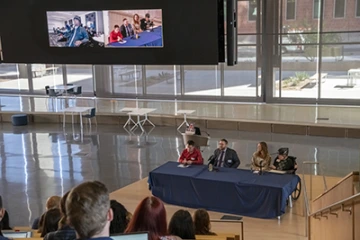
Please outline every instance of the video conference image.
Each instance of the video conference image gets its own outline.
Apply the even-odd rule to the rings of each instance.
[[[105,35],[108,36],[105,40],[105,47],[113,47],[117,48],[126,47],[163,47],[162,18],[162,10],[158,9],[151,10],[129,10],[107,11],[103,11],[105,30]]]
[[[47,12],[47,17],[49,41],[49,45],[52,47],[104,47],[104,36],[103,11],[88,11],[60,12]]]
[[[148,47],[152,48],[163,47],[162,16],[162,9],[150,9],[148,10],[120,10],[98,11],[75,11],[71,12],[55,11],[47,12],[47,18],[49,42],[50,47],[99,48],[107,47],[108,48],[129,48]]]

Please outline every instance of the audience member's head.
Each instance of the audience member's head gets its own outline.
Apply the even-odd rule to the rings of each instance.
[[[184,210],[177,210],[179,211],[175,212],[170,221],[169,226],[169,234],[172,235],[177,236],[183,239],[195,239],[195,233],[194,224],[191,215],[188,211]]]
[[[226,139],[221,139],[218,144],[219,149],[221,150],[225,150],[227,148],[228,142]]]
[[[5,209],[4,214],[2,220],[0,220],[0,229],[3,230],[12,230],[12,228],[10,226],[10,221],[8,212]]]
[[[2,220],[4,213],[3,205],[2,201],[2,197],[0,195],[0,222]],[[0,229],[0,236],[2,236],[1,227]]]
[[[45,214],[47,213],[43,213],[39,220],[38,229],[38,233],[42,233],[44,225]]]
[[[60,209],[56,208],[51,208],[53,209],[48,210],[45,214],[42,231],[41,233],[41,237],[43,237],[47,234],[51,232],[57,231],[59,222],[61,217]]]
[[[0,221],[1,221],[5,213],[5,209],[3,207],[2,197],[0,195]]]
[[[128,21],[127,18],[125,18],[123,19],[123,23],[126,27],[128,25]]]
[[[66,201],[66,211],[69,224],[76,230],[77,238],[86,239],[101,237],[109,237],[109,231],[110,223],[113,219],[113,213],[110,207],[110,202],[108,190],[103,183],[96,181],[83,183],[72,189]]]
[[[156,197],[150,196],[143,199],[137,207],[129,224],[125,231],[126,233],[137,232],[143,232],[141,231],[149,232],[149,240],[159,240],[160,237],[165,237],[167,234],[167,228],[166,211],[164,205],[162,201]]]
[[[60,206],[61,197],[59,196],[52,196],[48,198],[46,204],[46,211],[47,211],[54,208],[59,208]]]
[[[146,21],[149,21],[150,19],[150,14],[148,13],[146,13],[145,16]]]
[[[67,218],[66,205],[66,201],[68,196],[70,192],[69,190],[67,193],[66,192],[62,198],[61,197],[60,206],[61,218],[59,222],[59,229],[63,228],[64,226],[68,225]]]
[[[110,225],[110,234],[113,234],[124,233],[125,229],[126,229],[129,222],[128,218],[127,217],[128,212],[126,208],[120,203],[115,200],[111,200],[110,203],[111,208],[113,212],[113,219]]]
[[[205,235],[214,234],[209,230],[211,229],[210,218],[208,212],[204,209],[197,209],[194,214],[194,218],[195,234],[201,235]]]

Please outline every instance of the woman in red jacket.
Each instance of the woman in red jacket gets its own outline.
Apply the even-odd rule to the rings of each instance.
[[[192,165],[190,164],[199,165],[203,165],[203,159],[201,153],[195,146],[195,142],[191,140],[190,139],[187,143],[187,146],[183,151],[178,161],[179,162],[185,165]]]

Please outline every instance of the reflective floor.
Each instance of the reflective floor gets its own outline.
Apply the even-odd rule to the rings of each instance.
[[[61,112],[65,107],[74,106],[97,107],[97,114],[104,115],[109,115],[124,114],[119,111],[125,107],[133,107],[156,108],[156,111],[150,115],[161,115],[172,116],[176,115],[177,110],[196,110],[196,112],[190,115],[189,118],[232,120],[242,120],[256,122],[285,123],[294,124],[302,124],[322,126],[349,127],[359,128],[360,124],[360,107],[352,106],[285,105],[277,104],[245,103],[204,102],[178,101],[137,100],[133,99],[111,99],[79,98],[75,99],[71,97],[52,99],[47,97],[11,96],[0,96],[0,112],[51,113]]]
[[[148,176],[149,171],[168,161],[176,161],[183,147],[182,136],[172,127],[157,127],[148,135],[141,136],[129,134],[122,128],[116,125],[108,125],[93,127],[92,131],[86,129],[82,138],[79,134],[79,129],[73,131],[69,124],[64,132],[60,124],[52,125],[40,124],[21,127],[14,127],[9,124],[2,124],[0,128],[0,193],[3,197],[4,203],[10,214],[11,220],[11,225],[23,226],[29,224],[42,213],[47,197],[53,195],[61,195],[80,182],[95,179],[103,181],[108,187],[111,192]],[[209,130],[211,136],[210,147],[202,149],[205,161],[210,155],[217,145],[217,140],[224,137],[228,139],[230,146],[237,151],[241,160],[240,168],[248,168],[252,153],[256,150],[257,141],[268,141],[270,153],[274,153],[279,148],[285,146],[290,148],[290,154],[298,157],[300,167],[299,172],[343,177],[351,171],[360,169],[360,155],[359,150],[360,140],[328,138],[258,133],[247,133],[231,131]],[[319,161],[320,166],[310,169],[303,169],[303,161]]]

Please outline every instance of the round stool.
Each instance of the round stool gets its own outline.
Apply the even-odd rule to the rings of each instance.
[[[12,115],[11,119],[12,121],[12,125],[15,126],[20,126],[27,125],[28,123],[28,119],[26,114],[18,114],[16,115]]]

